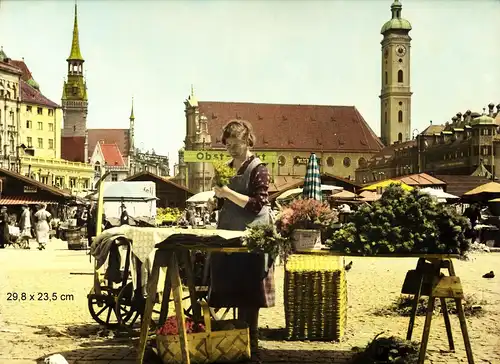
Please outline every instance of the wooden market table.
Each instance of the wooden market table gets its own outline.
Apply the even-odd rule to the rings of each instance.
[[[408,272],[401,293],[413,295],[413,302],[406,339],[411,341],[419,299],[422,295],[428,297],[427,312],[420,347],[418,364],[424,364],[436,297],[440,299],[450,350],[455,351],[449,315],[446,309],[446,299],[454,299],[456,307],[469,364],[474,364],[473,356],[466,323],[462,302],[464,295],[460,280],[456,275],[452,260],[458,258],[458,255],[434,254],[383,254],[369,257],[400,258],[418,258],[416,269]],[[176,244],[171,246],[159,244],[155,254],[153,266],[147,285],[147,299],[141,329],[140,341],[137,356],[137,364],[143,364],[145,350],[147,345],[152,313],[157,290],[160,268],[168,267],[165,279],[159,325],[163,325],[168,313],[168,304],[170,295],[172,291],[178,325],[182,359],[184,364],[190,364],[189,349],[186,330],[184,325],[185,317],[182,305],[182,285],[179,270],[179,261],[186,267],[186,275],[194,318],[201,318],[201,310],[196,298],[193,273],[189,256],[189,250],[199,250],[211,252],[239,253],[248,252],[248,248],[211,247]],[[325,250],[309,250],[300,254],[320,254],[342,256],[362,256]],[[441,273],[442,268],[448,270],[447,276]]]

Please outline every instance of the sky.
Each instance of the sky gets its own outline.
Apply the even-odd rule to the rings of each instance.
[[[390,6],[393,0],[301,0],[225,0],[155,0],[78,0],[79,42],[85,63],[89,100],[88,128],[127,128],[132,96],[136,121],[136,147],[170,156],[171,168],[177,161],[177,150],[182,147],[185,134],[184,100],[189,96],[192,83],[197,100],[326,105],[355,105],[376,134],[380,136],[381,40],[380,28],[391,17]],[[402,17],[411,21],[412,130],[422,131],[430,123],[443,124],[458,112],[480,111],[491,102],[500,104],[500,47],[497,42],[500,31],[500,0],[402,0]],[[70,52],[73,26],[74,0],[0,0],[0,44],[11,59],[24,58],[43,94],[60,104],[63,81],[67,71],[66,60]]]

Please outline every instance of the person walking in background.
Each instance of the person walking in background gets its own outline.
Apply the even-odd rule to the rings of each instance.
[[[31,227],[31,233],[32,237],[36,237],[36,233],[35,214],[39,209],[40,207],[39,205],[35,205],[34,208],[30,209],[29,211],[30,215]]]
[[[124,204],[121,205],[122,212],[120,218],[120,226],[125,225],[129,225],[129,217],[128,213]]]
[[[9,229],[8,219],[7,208],[6,206],[2,206],[0,210],[0,249],[1,249],[5,248],[5,245],[9,243],[10,236]]]
[[[36,228],[35,226],[36,234],[36,238],[39,245],[37,249],[41,250],[45,249],[46,244],[49,240],[50,226],[49,224],[52,217],[50,213],[46,209],[46,204],[42,204],[39,209],[35,214]]]
[[[88,244],[89,248],[91,246],[93,241],[93,237],[95,237],[97,233],[97,210],[95,205],[91,204],[88,208],[87,221],[86,220],[87,226],[87,236]]]
[[[32,233],[31,230],[32,226],[31,219],[31,213],[27,204],[22,206],[22,211],[19,222],[20,236],[20,241],[22,249],[30,249],[29,241],[32,237]]]

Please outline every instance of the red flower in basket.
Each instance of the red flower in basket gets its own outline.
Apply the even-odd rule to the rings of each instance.
[[[174,315],[170,317],[168,317],[163,326],[156,331],[157,335],[177,335],[179,334],[178,330],[177,319]],[[191,318],[186,318],[185,325],[187,333],[197,333],[205,331],[205,326],[200,323],[195,323]]]

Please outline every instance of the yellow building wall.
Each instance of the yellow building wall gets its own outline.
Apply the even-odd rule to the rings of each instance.
[[[94,170],[92,165],[83,163],[66,161],[67,160],[25,156],[21,156],[21,174],[35,179],[43,183],[56,186],[60,188],[68,189],[75,193],[91,190],[94,176]]]
[[[46,158],[60,159],[61,155],[61,131],[63,114],[61,108],[50,108],[46,106],[27,103],[23,102],[21,108],[21,119],[19,131],[20,133],[20,143],[33,148],[35,157]]]

